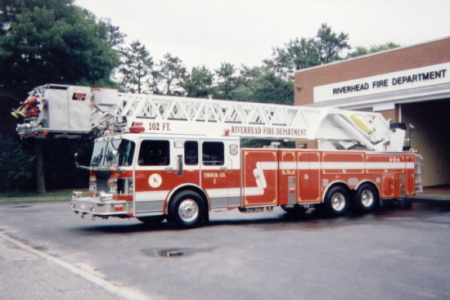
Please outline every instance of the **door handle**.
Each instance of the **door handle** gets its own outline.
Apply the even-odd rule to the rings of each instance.
[[[183,156],[181,155],[177,155],[178,165],[177,175],[180,176],[184,175],[183,174]]]

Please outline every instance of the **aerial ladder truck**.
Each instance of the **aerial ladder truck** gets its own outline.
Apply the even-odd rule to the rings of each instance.
[[[301,213],[312,207],[320,207],[329,215],[340,216],[351,210],[370,213],[383,199],[400,199],[421,192],[421,156],[411,150],[403,151],[406,127],[402,124],[389,122],[379,113],[359,111],[347,111],[334,108],[319,108],[168,96],[119,93],[116,89],[93,88],[82,86],[48,84],[31,90],[28,98],[12,115],[24,117],[22,124],[17,125],[17,133],[24,138],[68,138],[91,137],[95,139],[90,166],[81,166],[75,158],[76,166],[90,171],[89,192],[73,191],[70,208],[77,214],[103,218],[113,217],[126,218],[135,217],[146,223],[160,222],[165,219],[179,227],[196,227],[209,220],[209,212],[237,209],[242,212],[272,211],[274,207],[280,207],[288,212]],[[316,149],[292,148],[279,148],[276,143],[264,148],[243,148],[240,141],[245,138],[296,140],[317,140]]]

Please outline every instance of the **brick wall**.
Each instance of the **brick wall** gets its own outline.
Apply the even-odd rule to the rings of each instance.
[[[412,46],[405,47],[383,52],[368,55],[360,57],[302,70],[296,73],[294,77],[294,105],[302,105],[314,103],[313,94],[313,87],[318,86],[372,76],[410,69],[424,67],[436,64],[450,62],[450,37],[444,39]],[[301,85],[301,89],[297,88]]]

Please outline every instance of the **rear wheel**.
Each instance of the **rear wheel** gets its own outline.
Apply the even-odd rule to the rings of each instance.
[[[354,204],[356,209],[361,212],[369,212],[376,208],[377,207],[379,202],[379,198],[378,193],[376,189],[373,185],[366,183],[360,186],[356,191],[355,197],[354,200]]]
[[[347,212],[349,203],[349,196],[348,191],[344,188],[340,186],[335,186],[330,189],[327,193],[325,199],[325,209],[328,215],[333,216],[339,216],[344,214]]]
[[[207,220],[207,209],[206,204],[203,198],[195,192],[191,191],[183,191],[176,195],[171,201],[169,205],[169,210],[168,221],[173,225],[183,228],[190,228],[198,226],[203,222]]]

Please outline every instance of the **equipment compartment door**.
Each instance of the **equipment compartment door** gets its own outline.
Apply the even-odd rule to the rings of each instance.
[[[298,161],[298,188],[299,192],[298,203],[307,203],[320,202],[320,171],[321,167],[320,156],[320,152],[301,151],[297,153]]]
[[[280,163],[279,168],[279,205],[293,205],[297,203],[297,194],[298,192],[296,188],[297,168],[296,155],[295,151],[284,150],[280,150],[279,155],[279,159]]]
[[[278,204],[278,163],[277,154],[278,150],[272,149],[266,149],[262,150],[256,149],[253,150],[245,149],[242,154],[243,164],[243,179],[243,207],[260,206],[269,206]]]
[[[398,196],[398,192],[395,191],[399,190],[396,188],[395,179],[395,175],[383,175],[382,178],[382,198],[395,198]]]

